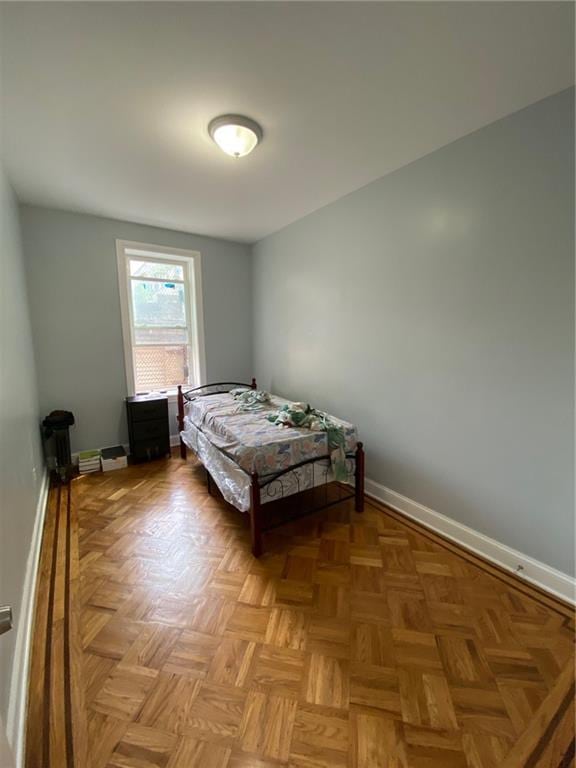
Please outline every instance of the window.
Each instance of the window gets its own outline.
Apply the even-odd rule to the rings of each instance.
[[[200,253],[123,241],[117,241],[118,268],[127,381],[129,394],[161,390],[174,391],[178,384],[198,385],[204,381],[204,359],[202,322]]]

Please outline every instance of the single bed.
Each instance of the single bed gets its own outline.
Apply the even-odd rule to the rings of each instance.
[[[362,512],[364,499],[364,453],[362,443],[358,441],[356,428],[350,423],[331,417],[330,421],[339,427],[344,437],[344,478],[341,467],[338,481],[334,477],[332,457],[326,432],[292,427],[280,427],[266,418],[288,401],[275,395],[259,410],[243,410],[230,392],[239,388],[256,389],[256,382],[253,378],[251,384],[228,382],[209,384],[189,390],[178,387],[178,418],[181,457],[186,458],[187,448],[191,449],[206,469],[209,491],[213,480],[225,499],[239,510],[250,514],[253,555],[258,556],[263,552],[262,535],[265,530],[263,508],[266,504],[297,495],[313,499],[312,512],[354,498],[356,511]]]

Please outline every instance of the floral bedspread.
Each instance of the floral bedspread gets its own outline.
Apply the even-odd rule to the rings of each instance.
[[[200,428],[212,444],[228,455],[243,469],[249,473],[257,472],[262,475],[272,473],[309,459],[322,457],[330,454],[326,432],[317,432],[306,429],[281,427],[268,421],[267,416],[289,401],[272,394],[269,406],[255,412],[242,411],[231,395],[226,393],[201,397],[187,404],[187,414],[193,424]],[[347,453],[355,450],[357,439],[357,430],[353,425],[330,416],[331,420],[343,428]]]

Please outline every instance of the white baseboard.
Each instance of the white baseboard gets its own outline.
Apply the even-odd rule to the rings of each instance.
[[[515,574],[521,578],[570,603],[576,603],[576,579],[505,545],[483,534],[374,481],[366,479],[365,486],[366,494],[384,503],[402,514],[480,556]]]
[[[15,644],[6,727],[8,740],[13,750],[16,768],[22,768],[24,764],[26,715],[30,660],[36,589],[43,530],[49,490],[49,474],[46,469],[43,476],[37,503],[33,532],[27,561]]]

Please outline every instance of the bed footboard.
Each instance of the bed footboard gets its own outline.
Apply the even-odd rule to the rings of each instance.
[[[263,553],[263,535],[267,528],[263,527],[263,521],[261,495],[261,489],[272,483],[276,482],[281,476],[294,471],[296,468],[315,463],[318,459],[310,459],[276,474],[272,480],[260,480],[257,473],[251,474],[250,497],[250,521],[252,553],[257,558]],[[354,487],[352,491],[343,496],[339,496],[337,500],[326,502],[321,506],[311,510],[315,512],[346,500],[354,499],[355,512],[362,513],[364,509],[364,473],[365,455],[362,442],[358,442],[354,453],[347,454],[347,458],[354,462]],[[299,496],[307,491],[303,491],[295,496]]]

